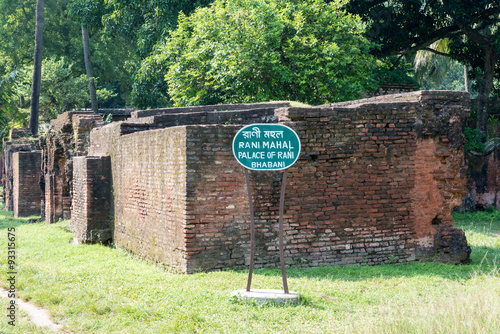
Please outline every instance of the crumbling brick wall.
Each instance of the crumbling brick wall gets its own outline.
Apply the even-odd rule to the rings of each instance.
[[[14,217],[23,217],[40,214],[41,206],[41,190],[39,184],[41,169],[41,151],[32,151],[28,152],[17,152],[13,154],[13,211]]]
[[[302,152],[299,160],[289,171],[286,194],[285,220],[286,262],[302,266],[349,264],[372,264],[407,261],[437,256],[438,260],[456,263],[468,261],[469,251],[462,231],[452,226],[451,209],[458,205],[465,191],[462,122],[469,109],[469,96],[465,93],[440,91],[403,94],[310,108],[282,108],[274,110],[273,115],[240,111],[240,115],[246,115],[239,124],[277,122],[290,126],[298,133],[302,143]],[[162,110],[161,116],[150,110],[127,123],[113,124],[91,131],[90,153],[94,155],[109,155],[111,159],[115,208],[114,233],[115,243],[152,260],[162,262],[175,269],[184,272],[247,267],[249,259],[249,213],[242,167],[234,159],[231,152],[232,138],[242,125],[215,124],[226,116],[204,117],[205,125],[183,125],[185,114],[202,111],[185,110],[173,112]],[[282,172],[251,172],[257,238],[256,267],[275,266],[278,262],[278,211]],[[168,117],[170,126],[176,118],[178,126],[150,130]]]
[[[61,219],[69,219],[71,214],[71,199],[73,172],[72,157],[87,154],[90,131],[96,123],[102,121],[101,116],[97,115],[90,111],[70,111],[60,115],[55,119],[51,121],[51,125],[42,140],[41,145],[43,153],[42,158],[42,167],[44,178],[45,218],[47,224],[54,223]]]
[[[412,84],[380,84],[377,90],[373,92],[369,93],[361,93],[362,98],[366,98],[384,95],[391,95],[411,92],[417,90],[419,86]]]
[[[469,193],[464,199],[464,205],[463,209],[485,209],[489,207],[500,209],[500,145],[488,152],[480,155],[476,155],[471,153],[468,154],[469,172]]]

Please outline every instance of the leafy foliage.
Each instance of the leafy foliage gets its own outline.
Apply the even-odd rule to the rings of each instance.
[[[73,64],[68,62],[65,58],[58,59],[51,58],[43,61],[42,66],[42,84],[43,89],[40,96],[40,117],[45,121],[49,120],[66,111],[75,108],[82,108],[89,99],[87,87],[88,82],[85,75],[77,75],[73,69]],[[20,71],[18,79],[15,84],[15,93],[22,102],[20,108],[29,108],[29,101],[31,89],[32,67],[28,65]]]
[[[231,1],[217,0],[210,8],[198,8],[191,16],[180,15],[177,29],[161,44],[156,47],[152,55],[143,61],[141,69],[137,75],[133,93],[135,103],[141,107],[150,106],[153,100],[171,100],[176,105],[191,105],[250,102],[273,100],[295,100],[312,104],[318,104],[357,98],[360,92],[373,88],[376,84],[372,76],[375,60],[368,53],[371,45],[362,35],[364,27],[358,18],[341,11],[342,2],[338,1],[327,4],[322,0],[295,1],[263,0],[243,0]],[[165,75],[165,82],[158,82],[160,75]]]
[[[102,14],[102,20],[106,33],[114,36],[119,35],[134,39],[137,43],[137,51],[141,57],[145,57],[150,53],[157,42],[165,38],[170,30],[175,29],[177,22],[177,18],[179,11],[187,14],[191,13],[196,7],[209,5],[213,0],[153,0],[149,1],[139,0],[80,0],[81,2],[88,3],[104,2],[105,6],[104,16]]]
[[[18,103],[14,91],[14,87],[20,71],[14,70],[1,80],[0,81],[0,138],[2,138],[8,134],[11,128],[26,125],[26,115],[19,112]]]
[[[377,60],[377,67],[374,71],[375,78],[379,84],[413,85],[418,86],[418,82],[413,79],[413,74],[414,70],[409,61],[404,57],[401,58],[392,56],[393,57],[382,57]]]
[[[465,129],[465,143],[464,148],[466,152],[484,152],[485,150],[484,143],[481,142],[480,133],[478,129],[474,129],[467,127]]]
[[[488,119],[487,130],[488,128],[488,134],[487,138],[489,139],[497,137],[500,137],[499,129],[500,119],[495,117],[492,115],[490,115]]]

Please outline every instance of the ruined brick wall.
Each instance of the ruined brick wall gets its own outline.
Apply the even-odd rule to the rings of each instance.
[[[459,204],[465,191],[462,122],[469,109],[469,95],[458,92],[415,92],[311,108],[283,108],[275,110],[274,117],[265,120],[282,123],[295,129],[302,141],[302,153],[297,163],[289,169],[284,220],[286,246],[285,255],[287,264],[306,266],[349,264],[373,264],[408,261],[436,256],[439,260],[456,263],[467,261],[469,253],[463,233],[452,226],[451,209]],[[109,125],[92,131],[90,151],[98,155],[110,155],[112,165],[115,212],[115,243],[152,260],[162,262],[179,271],[190,272],[227,268],[247,268],[249,259],[249,212],[243,170],[231,154],[231,141],[241,125],[227,124],[183,125],[157,130],[147,130],[138,118],[127,125]],[[256,220],[256,267],[272,267],[278,264],[278,211],[282,172],[250,172]],[[138,132],[125,135],[125,130],[135,126]],[[249,117],[249,121],[264,122],[256,118]],[[177,121],[185,120],[179,113]],[[174,112],[167,116],[175,120]],[[141,118],[157,117],[149,114]]]
[[[370,93],[363,93],[361,94],[362,98],[366,98],[384,95],[398,94],[411,92],[417,90],[418,86],[411,84],[390,85],[386,84],[381,84],[377,90],[377,91]]]
[[[277,101],[278,102],[249,103],[251,104],[229,104],[213,105],[195,106],[171,108],[153,109],[134,111],[131,114],[131,120],[134,121],[146,117],[161,115],[175,114],[180,115],[196,113],[207,113],[218,112],[219,114],[223,114],[227,112],[240,111],[244,112],[250,110],[269,109],[269,108],[273,109],[290,106],[290,102],[281,102]],[[181,123],[180,125],[185,125]]]
[[[94,243],[96,242],[105,243],[113,238],[112,222],[113,218],[113,209],[112,186],[111,165],[110,156],[104,156],[97,157],[91,156],[86,156],[84,157],[73,157],[73,164],[74,171],[71,225],[70,223],[76,241],[82,243]]]
[[[437,239],[442,240],[444,228],[452,226],[451,209],[459,204],[464,192],[462,139],[460,130],[461,122],[468,110],[466,97],[462,95],[442,96],[437,93],[422,100],[421,94],[406,97],[408,102],[394,103],[380,102],[354,105],[350,108],[332,106],[315,110],[292,108],[277,111],[282,123],[295,129],[302,141],[301,159],[290,170],[287,184],[285,216],[286,262],[302,266],[349,264],[373,264],[421,259],[439,253]],[[217,126],[211,127],[188,128],[188,172],[188,178],[194,178],[194,182],[188,183],[187,250],[189,271],[221,269],[228,266],[241,267],[248,265],[248,210],[244,189],[243,169],[235,163],[230,150],[230,145],[235,129]],[[278,218],[279,196],[282,175],[278,172],[251,172],[256,222],[256,266],[272,266],[278,264]],[[459,255],[454,261],[468,260],[467,247],[462,242]],[[442,259],[447,261],[448,248],[442,245]]]
[[[13,154],[13,209],[14,217],[23,217],[40,214],[41,196],[41,190],[39,185],[39,181],[41,170],[41,151],[31,151],[29,152],[17,152]]]
[[[263,108],[261,109],[255,109],[236,111],[229,111],[219,112],[215,111],[207,112],[185,112],[177,114],[170,113],[145,117],[134,119],[134,121],[144,123],[151,124],[151,128],[163,128],[181,125],[223,124],[240,124],[263,123],[276,122],[277,120],[274,114],[275,108]]]
[[[87,155],[90,131],[95,124],[102,120],[101,116],[94,114],[90,111],[71,111],[62,114],[52,121],[50,126],[41,144],[43,153],[42,158],[42,166],[44,178],[45,216],[46,223],[50,224],[56,222],[61,219],[70,219],[71,215],[71,200],[73,171],[72,156]]]
[[[500,209],[500,145],[485,155],[476,155],[469,153],[468,157],[469,169],[469,193],[464,200],[464,209],[485,209],[489,207]]]

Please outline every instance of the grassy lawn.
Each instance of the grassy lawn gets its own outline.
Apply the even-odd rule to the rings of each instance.
[[[62,324],[67,332],[78,333],[497,333],[500,326],[500,212],[455,215],[455,224],[465,230],[472,249],[472,264],[463,266],[447,265],[436,263],[417,263],[402,265],[331,267],[308,269],[290,268],[288,274],[290,289],[299,292],[303,298],[300,306],[257,306],[236,302],[228,296],[234,290],[246,287],[247,271],[227,271],[189,275],[177,275],[159,267],[142,261],[122,250],[96,245],[73,245],[67,221],[48,226],[43,224],[26,224],[26,219],[14,219],[8,212],[0,212],[0,264],[3,268],[0,278],[0,285],[7,287],[7,227],[15,227],[18,274],[17,290],[19,296],[49,310],[55,322]],[[280,270],[255,270],[252,288],[281,289]],[[0,333],[46,333],[35,329],[21,312],[15,329],[8,325],[6,315],[0,315]],[[2,308],[6,314],[7,301],[2,299]]]

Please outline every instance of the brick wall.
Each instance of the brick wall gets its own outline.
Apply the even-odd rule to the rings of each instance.
[[[163,128],[181,125],[221,124],[241,124],[264,123],[273,123],[277,121],[276,117],[274,115],[275,108],[263,108],[261,109],[255,109],[236,111],[228,111],[220,112],[216,111],[192,112],[185,112],[176,114],[170,113],[139,118],[136,121],[143,123],[151,124],[151,128]]]
[[[13,207],[14,217],[23,217],[40,214],[41,204],[41,190],[39,185],[39,181],[41,170],[41,151],[32,151],[30,152],[17,152],[13,154]]]
[[[284,222],[286,246],[285,253],[286,263],[304,266],[401,262],[437,256],[438,260],[455,263],[466,262],[470,252],[462,232],[452,226],[451,209],[459,204],[465,191],[462,122],[469,110],[469,95],[458,92],[415,92],[310,108],[277,108],[269,121],[279,122],[295,129],[302,141],[302,151],[298,162],[290,169],[287,183]],[[229,268],[247,268],[249,259],[249,212],[243,170],[231,154],[232,138],[242,125],[226,124],[184,125],[149,131],[138,118],[126,125],[109,125],[92,131],[90,151],[98,155],[108,154],[111,158],[115,204],[114,235],[116,244],[152,260],[161,262],[181,272]],[[278,211],[282,172],[250,172],[256,222],[256,267],[272,267],[278,265]],[[181,124],[186,118],[179,113],[176,121]],[[176,120],[172,112],[168,119]],[[249,122],[258,120],[249,116]],[[126,134],[129,129],[138,132]]]
[[[443,98],[435,95],[425,103],[411,101],[402,103],[357,104],[354,109],[332,107],[312,110],[308,109],[290,108],[277,111],[282,123],[295,129],[302,141],[301,159],[290,169],[287,183],[284,222],[286,245],[286,262],[302,266],[349,264],[372,264],[407,261],[436,255],[439,251],[435,239],[440,238],[443,227],[452,225],[451,209],[459,204],[464,192],[462,139],[458,134],[461,122],[467,111],[467,101],[462,95],[451,105],[442,104]],[[230,149],[231,139],[238,128],[216,126],[212,127],[188,127],[188,178],[193,182],[188,182],[186,232],[188,271],[220,269],[226,267],[242,268],[248,265],[249,248],[248,211],[242,168],[235,162]],[[256,267],[278,265],[278,219],[279,195],[282,176],[280,172],[251,172],[256,222]],[[461,258],[452,261],[467,261],[468,255],[467,245],[462,244]]]
[[[73,165],[72,158],[75,156],[82,156],[86,155],[89,147],[90,136],[90,132],[93,127],[102,120],[101,116],[95,114],[91,111],[70,111],[60,115],[55,119],[52,120],[49,128],[41,142],[41,147],[43,152],[42,159],[42,167],[44,178],[45,219],[47,224],[54,223],[61,219],[71,219],[71,207],[73,171]]]
[[[377,91],[370,93],[363,93],[360,95],[364,98],[374,97],[376,96],[406,93],[418,90],[418,86],[417,85],[409,84],[393,85],[385,84],[381,84],[377,90]]]
[[[266,109],[270,108],[274,109],[282,107],[286,107],[290,106],[290,102],[281,102],[265,102],[261,103],[239,104],[232,104],[212,105],[168,108],[154,109],[134,111],[131,114],[131,120],[134,121],[141,118],[158,115],[174,114],[183,115],[181,114],[192,113],[215,112],[223,113],[234,111],[252,110],[261,109]]]
[[[96,242],[105,243],[113,238],[112,222],[113,214],[112,182],[111,173],[111,162],[109,156],[93,157],[95,156],[73,157],[73,166],[74,170],[71,226],[76,240],[81,243],[94,243]]]
[[[463,209],[470,209],[474,210],[478,208],[483,209],[490,207],[500,209],[500,146],[498,146],[485,155],[478,155],[468,154],[469,173],[469,189],[470,191],[468,195],[464,200],[465,204]]]
[[[13,190],[13,155],[15,152],[36,150],[38,147],[38,143],[34,139],[29,137],[29,130],[25,129],[11,129],[8,137],[3,138],[2,146],[3,180],[4,178],[3,187],[3,197],[5,205],[5,209],[9,211],[14,211]]]
[[[187,180],[186,159],[186,129],[181,126],[167,129],[144,131],[122,136],[117,144],[116,149],[111,156],[113,168],[113,182],[115,205],[114,237],[115,243],[133,252],[151,260],[163,263],[179,271],[185,271],[185,248],[184,239],[186,184]]]

